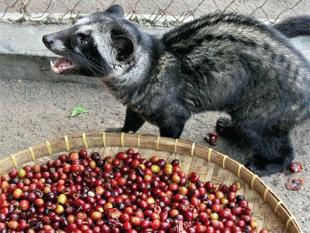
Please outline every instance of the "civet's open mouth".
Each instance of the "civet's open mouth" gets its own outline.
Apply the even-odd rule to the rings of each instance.
[[[58,74],[62,74],[69,73],[76,69],[76,65],[71,61],[66,58],[62,57],[50,62],[51,67],[52,71]]]

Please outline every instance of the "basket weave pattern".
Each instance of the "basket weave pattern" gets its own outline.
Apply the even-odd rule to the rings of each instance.
[[[259,177],[254,174],[239,163],[229,157],[202,145],[198,145],[185,140],[165,138],[151,135],[107,133],[96,133],[66,136],[60,139],[51,140],[39,145],[35,146],[11,155],[0,161],[0,170],[1,174],[8,172],[11,168],[23,166],[27,164],[41,164],[54,157],[63,151],[77,150],[81,148],[86,148],[90,151],[97,151],[104,155],[112,155],[129,147],[138,149],[144,157],[148,158],[155,154],[162,158],[170,161],[176,158],[180,160],[184,172],[196,171],[200,176],[202,180],[210,180],[217,185],[222,183],[231,184],[239,180],[242,188],[238,192],[244,194],[249,201],[253,211],[253,215],[258,224],[259,228],[263,227],[268,229],[273,233],[281,233],[285,232],[294,233],[300,233],[301,230],[295,218],[284,204],[271,189],[266,186]]]

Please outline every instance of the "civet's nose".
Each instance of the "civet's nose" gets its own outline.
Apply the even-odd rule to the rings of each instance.
[[[45,35],[44,35],[42,39],[43,43],[48,47],[51,47],[54,43],[55,39],[53,35],[49,34]]]

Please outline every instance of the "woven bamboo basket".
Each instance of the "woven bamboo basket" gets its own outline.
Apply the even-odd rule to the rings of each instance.
[[[164,159],[170,161],[176,158],[181,161],[182,170],[186,172],[196,171],[203,180],[209,180],[216,184],[224,183],[229,184],[239,181],[241,184],[241,188],[237,193],[244,194],[253,210],[253,215],[258,224],[259,229],[264,228],[273,233],[300,233],[301,229],[296,220],[289,210],[277,195],[268,187],[264,183],[261,179],[239,163],[227,156],[207,147],[184,140],[174,139],[148,135],[116,133],[107,133],[92,133],[86,134],[65,136],[59,139],[51,140],[39,145],[31,147],[27,149],[11,155],[0,161],[0,173],[3,174],[15,167],[20,167],[30,164],[41,164],[53,159],[62,152],[87,148],[89,152],[93,151],[97,151],[104,155],[113,155],[130,147],[135,149],[141,152],[142,156],[148,158],[155,154]]]

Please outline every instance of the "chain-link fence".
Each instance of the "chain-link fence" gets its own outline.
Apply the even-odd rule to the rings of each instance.
[[[63,23],[72,22],[84,14],[105,9],[110,5],[115,3],[122,5],[126,13],[126,17],[137,22],[141,25],[161,25],[170,26],[179,24],[208,13],[217,11],[224,12],[238,12],[242,14],[251,15],[261,19],[272,23],[282,18],[294,15],[310,14],[310,0],[105,0],[12,0],[0,0],[0,20],[2,21],[40,23]]]

